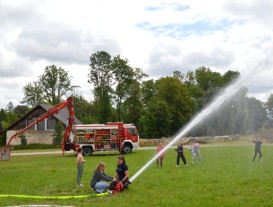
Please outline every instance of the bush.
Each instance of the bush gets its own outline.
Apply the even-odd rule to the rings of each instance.
[[[54,145],[58,145],[58,147],[61,143],[64,135],[63,136],[64,131],[64,128],[62,123],[58,121],[56,124],[55,129],[54,137],[53,142]]]

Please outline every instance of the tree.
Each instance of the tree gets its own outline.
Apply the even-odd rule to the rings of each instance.
[[[0,113],[0,121],[6,121],[7,119],[7,114],[5,110],[1,108]]]
[[[256,133],[258,132],[259,128],[261,128],[264,124],[265,123],[267,118],[266,113],[266,111],[261,102],[261,101],[258,100],[254,98],[248,98],[247,105],[248,103],[248,111],[247,115],[246,120],[248,120],[248,126],[250,131]]]
[[[127,89],[127,95],[126,99],[123,104],[122,107],[123,121],[129,123],[134,123],[137,127],[138,125],[138,124],[140,116],[140,112],[142,111],[143,105],[141,101],[141,93],[140,84],[138,81],[134,80],[132,84],[131,83]]]
[[[165,100],[161,100],[156,97],[152,97],[154,98],[151,98],[148,105],[147,106],[146,110],[143,110],[139,123],[139,129],[142,136],[142,137],[151,138],[159,138],[163,136],[170,136],[171,134],[172,115],[169,107],[167,102]]]
[[[143,78],[147,77],[147,73],[146,75],[140,68],[137,68],[133,69],[133,78],[127,86],[126,91],[124,102],[122,107],[123,119],[125,122],[134,123],[137,127],[139,120],[140,116],[140,112],[141,112],[143,108],[143,104],[141,94],[141,86]]]
[[[94,87],[93,91],[95,100],[95,105],[97,106],[98,114],[98,120],[100,123],[104,123],[110,120],[112,109],[111,101],[112,99],[111,95],[112,91],[111,87],[113,83],[113,74],[111,66],[111,55],[104,51],[98,51],[100,52],[95,53],[90,56],[90,68],[88,76],[89,77],[88,82],[92,84]]]
[[[64,130],[64,128],[63,124],[59,121],[57,121],[55,128],[55,130],[53,142],[54,145],[60,145],[62,142]]]
[[[155,86],[155,82],[152,78],[151,80],[148,80],[143,82],[141,87],[141,91],[142,101],[144,105],[144,107],[147,107],[148,104],[152,97],[153,98],[155,95],[156,97],[157,91]]]
[[[228,71],[223,75],[224,83],[228,85],[229,84],[235,80],[240,77],[240,73],[237,71],[232,71],[230,70]]]
[[[93,103],[88,102],[84,97],[76,94],[75,93],[72,97],[74,104],[75,115],[76,115],[79,120],[81,120],[81,122],[85,124],[96,123],[98,122],[97,118],[97,114]]]
[[[56,65],[52,65],[50,66],[46,66],[45,71],[44,69],[44,74],[43,74],[37,78],[39,78],[39,80],[32,83],[30,83],[23,87],[24,97],[22,102],[20,103],[25,103],[28,105],[33,107],[41,103],[47,103],[53,105],[55,105],[61,101],[62,96],[63,96],[68,92],[73,92],[75,88],[79,87],[77,86],[73,86],[72,83],[72,77],[69,77],[67,71],[60,67],[58,69]]]
[[[268,114],[269,122],[269,126],[273,126],[273,94],[270,94],[270,95],[267,100],[266,105],[267,112]]]
[[[177,79],[182,82],[184,82],[185,77],[185,73],[184,75],[181,71],[176,71],[178,70],[174,71],[172,77],[173,77]]]
[[[46,66],[45,71],[44,69],[44,74],[39,77],[39,81],[44,95],[44,100],[50,104],[55,105],[61,101],[61,97],[65,95],[68,91],[73,92],[74,88],[79,87],[77,86],[72,86],[72,78],[68,76],[68,72],[66,71],[62,68],[61,67],[57,68],[57,66],[53,65],[49,66]]]
[[[195,70],[195,79],[198,87],[202,89],[204,92],[203,101],[202,106],[203,106],[210,102],[214,95],[218,93],[221,88],[223,87],[224,83],[222,76],[220,73],[211,71],[209,68],[203,67],[201,67]]]
[[[187,88],[183,83],[177,79],[173,77],[164,77],[156,81],[157,97],[162,100],[163,100],[167,103],[169,108],[171,112],[171,118],[172,122],[171,127],[171,132],[175,132],[183,126],[190,118],[192,114],[192,102],[191,98],[188,93]]]
[[[9,102],[6,108],[7,113],[12,113],[14,110],[14,106],[12,102]]]
[[[173,73],[173,77],[176,78],[186,85],[188,92],[188,93],[192,100],[192,104],[191,106],[193,113],[195,113],[199,111],[202,107],[203,102],[203,98],[205,93],[203,89],[197,85],[197,81],[195,79],[195,73],[191,71],[189,71],[185,74],[181,74],[178,70]]]
[[[17,105],[14,109],[14,113],[17,114],[18,117],[20,117],[26,114],[29,110],[29,108],[27,106],[23,105]]]
[[[128,61],[127,59],[121,59],[119,55],[118,55],[113,59],[112,64],[112,69],[113,71],[116,88],[115,88],[114,92],[116,96],[116,101],[117,115],[118,122],[122,120],[122,110],[121,110],[123,102],[128,90],[128,88],[132,83],[134,79],[134,73],[133,69],[129,66]]]
[[[30,106],[33,107],[34,107],[39,104],[43,102],[44,99],[43,92],[41,85],[39,81],[35,81],[37,82],[29,83],[23,87],[24,97],[21,103],[25,103]]]

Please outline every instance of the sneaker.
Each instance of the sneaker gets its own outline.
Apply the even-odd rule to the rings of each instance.
[[[83,187],[85,185],[81,184],[80,183],[79,187]]]
[[[183,165],[186,167],[187,167],[188,164]]]
[[[179,165],[176,165],[176,167],[179,167]]]
[[[194,164],[194,162],[191,162],[191,164]]]
[[[112,191],[110,190],[108,190],[108,194],[112,194]]]

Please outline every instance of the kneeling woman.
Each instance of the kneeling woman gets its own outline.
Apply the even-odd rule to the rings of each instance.
[[[106,191],[109,187],[110,185],[108,183],[104,182],[101,181],[113,181],[113,178],[109,176],[104,173],[105,167],[105,163],[101,162],[97,165],[97,166],[95,170],[90,184],[93,189],[98,193],[102,193]]]

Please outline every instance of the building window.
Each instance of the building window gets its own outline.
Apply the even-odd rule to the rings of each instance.
[[[37,124],[37,130],[45,130],[45,120],[43,120],[43,121]]]
[[[55,129],[55,119],[53,118],[48,118],[47,121],[47,129]]]

